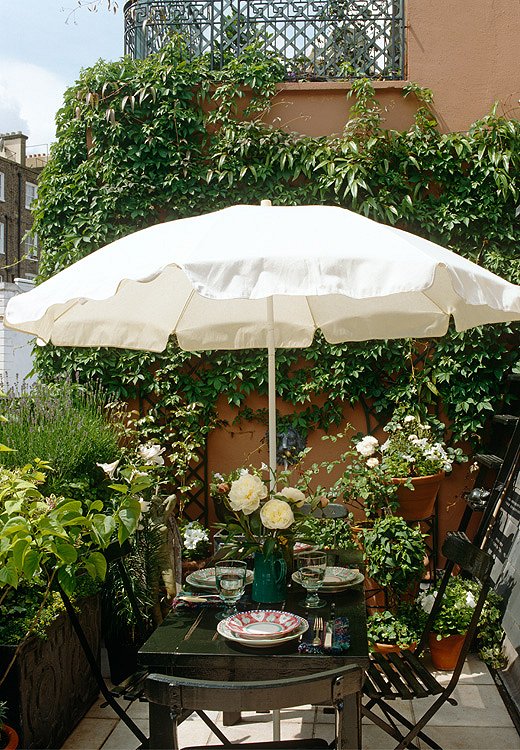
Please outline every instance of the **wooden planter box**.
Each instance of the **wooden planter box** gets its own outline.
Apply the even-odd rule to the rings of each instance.
[[[0,700],[8,701],[8,712],[7,723],[15,728],[20,737],[20,746],[29,750],[33,748],[59,748],[96,699],[99,691],[76,635],[64,612],[49,627],[47,640],[32,637],[23,645],[5,681],[0,688]],[[94,654],[99,658],[100,650],[100,605],[99,596],[85,598],[79,601],[81,612],[78,616]],[[0,675],[3,675],[15,652],[15,647],[2,645],[0,649]]]

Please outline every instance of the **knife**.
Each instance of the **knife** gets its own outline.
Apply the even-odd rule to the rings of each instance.
[[[332,649],[332,643],[334,627],[334,620],[330,620],[326,623],[324,643],[323,646],[324,650]]]

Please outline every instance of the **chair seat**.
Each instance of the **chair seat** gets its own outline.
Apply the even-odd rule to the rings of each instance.
[[[441,694],[445,689],[425,667],[419,659],[410,651],[404,650],[400,654],[390,653],[385,655],[377,653],[372,655],[372,661],[367,672],[367,679],[364,686],[364,692],[369,698],[378,699],[383,698],[389,700],[399,699],[408,700]]]

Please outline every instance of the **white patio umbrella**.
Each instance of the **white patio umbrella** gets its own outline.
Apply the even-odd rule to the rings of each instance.
[[[274,359],[276,347],[307,347],[318,328],[330,343],[376,339],[443,336],[452,316],[459,331],[481,324],[520,320],[520,289],[466,259],[418,236],[381,224],[344,209],[327,206],[274,207],[239,205],[219,211],[153,226],[113,242],[81,260],[29,292],[10,299],[3,324],[60,346],[105,346],[162,352],[171,334],[175,334],[180,347],[187,350],[267,348],[269,364],[269,459],[272,477],[276,468],[276,436]]]

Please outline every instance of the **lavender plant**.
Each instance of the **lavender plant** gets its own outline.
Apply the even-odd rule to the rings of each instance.
[[[52,466],[42,489],[45,494],[78,494],[77,490],[92,496],[100,485],[100,475],[95,463],[113,461],[119,454],[117,430],[110,420],[110,413],[104,406],[102,394],[73,384],[68,381],[53,384],[37,383],[31,388],[10,388],[3,397],[2,411],[9,419],[0,423],[0,442],[9,446],[11,450],[0,452],[0,464],[9,467],[22,467],[38,458]]]

